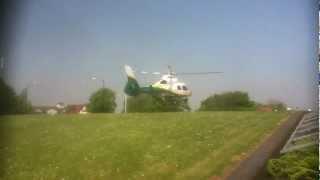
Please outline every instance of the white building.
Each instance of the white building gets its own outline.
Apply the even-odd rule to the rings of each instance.
[[[47,114],[50,115],[54,115],[58,114],[58,111],[55,109],[49,109],[48,111],[47,109]]]

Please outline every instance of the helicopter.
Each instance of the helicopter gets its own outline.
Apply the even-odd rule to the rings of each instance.
[[[177,75],[195,75],[208,74],[223,73],[221,72],[203,72],[183,73],[179,73],[173,72],[171,66],[168,66],[168,73],[162,74],[161,79],[145,87],[140,87],[135,75],[135,71],[129,66],[128,65],[124,65],[124,69],[127,76],[128,80],[125,86],[124,91],[127,95],[132,96],[136,96],[142,93],[145,93],[153,95],[159,94],[163,95],[176,96],[187,97],[192,95],[192,92],[184,82],[178,80]],[[161,75],[161,73],[159,72],[154,72],[151,74],[156,75]],[[142,71],[139,73],[144,74],[148,74],[148,72]]]

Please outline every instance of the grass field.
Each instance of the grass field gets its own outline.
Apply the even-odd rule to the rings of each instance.
[[[133,114],[100,114],[78,115],[65,115],[51,116],[41,115],[9,116],[1,117],[0,125],[2,138],[4,138],[0,145],[1,162],[5,168],[1,176],[5,179],[93,179],[108,179],[112,180],[123,179],[207,179],[212,176],[221,176],[225,169],[230,167],[242,154],[253,148],[286,117],[287,113],[235,112],[197,112],[193,113],[167,113]]]

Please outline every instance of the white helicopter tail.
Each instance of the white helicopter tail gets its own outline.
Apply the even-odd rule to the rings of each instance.
[[[124,90],[126,94],[130,96],[134,96],[138,94],[140,92],[140,88],[135,76],[134,72],[130,66],[126,65],[124,67],[126,75],[127,75],[128,79],[128,81],[126,85]]]
[[[124,68],[127,76],[133,79],[136,79],[134,72],[130,66],[126,65],[124,65]]]

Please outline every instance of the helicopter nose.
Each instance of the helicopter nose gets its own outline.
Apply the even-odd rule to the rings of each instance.
[[[189,90],[186,90],[183,92],[184,96],[191,96],[192,94],[193,93]]]
[[[189,90],[187,93],[188,96],[191,96],[192,94],[193,93]]]

